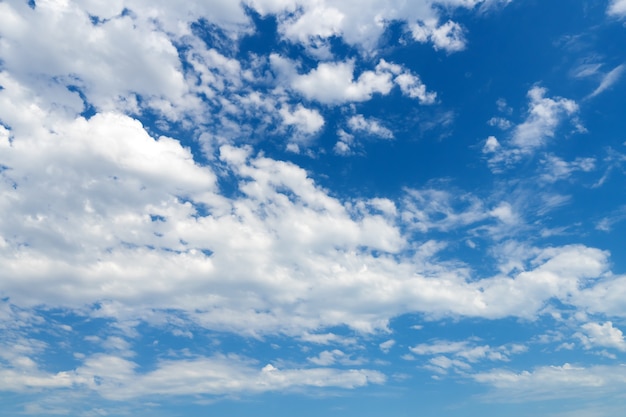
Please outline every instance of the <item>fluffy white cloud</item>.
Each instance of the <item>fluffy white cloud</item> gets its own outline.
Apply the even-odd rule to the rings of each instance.
[[[313,134],[319,131],[324,125],[324,119],[317,110],[308,109],[299,104],[292,112],[287,108],[283,107],[280,111],[280,113],[283,118],[285,124],[289,126],[294,126],[297,131],[307,135]]]
[[[392,131],[385,127],[380,124],[377,120],[373,119],[367,119],[362,115],[356,115],[348,119],[348,125],[353,132],[357,133],[362,132],[368,135],[376,136],[385,139],[393,139],[394,136]]]
[[[607,314],[611,316],[622,317],[626,317],[626,307],[621,301],[626,294],[626,276],[620,275],[608,277],[595,285],[584,289],[572,296],[577,304],[592,313],[596,313]]]
[[[129,14],[114,16],[98,25],[94,25],[90,20],[89,15],[75,2],[40,1],[34,9],[29,8],[26,2],[3,2],[0,6],[0,35],[3,39],[0,48],[4,70],[37,87],[41,97],[48,103],[67,103],[74,112],[83,110],[79,97],[65,88],[68,84],[82,89],[91,103],[104,110],[123,108],[130,111],[137,111],[136,105],[130,99],[133,94],[144,95],[147,102],[165,99],[174,105],[188,108],[194,101],[186,98],[187,89],[176,49],[166,34],[142,24],[137,25]]]
[[[621,330],[613,326],[612,322],[608,321],[602,324],[591,322],[581,326],[585,334],[577,334],[586,348],[599,347],[604,347],[616,349],[622,351],[626,351],[626,341]]]
[[[249,87],[255,83],[266,83],[266,57],[253,56],[239,60],[222,55],[237,48],[237,39],[252,30],[252,24],[242,5],[218,0],[205,4],[175,6],[163,1],[119,0],[104,7],[96,2],[86,0],[74,3],[41,1],[33,9],[23,2],[2,2],[2,15],[0,52],[5,72],[17,82],[36,91],[42,107],[62,107],[70,117],[85,110],[107,111],[138,115],[146,110],[155,111],[162,119],[159,125],[167,131],[169,122],[181,122],[184,127],[197,129],[207,155],[212,156],[221,143],[239,143],[262,132],[279,135],[291,126],[299,136],[309,136],[321,127],[322,118],[315,110],[302,108],[277,90],[268,93]],[[246,5],[264,14],[277,14],[282,35],[295,42],[311,43],[309,37],[354,34],[350,41],[357,45],[373,44],[388,22],[397,18],[398,9],[376,1],[368,5],[343,3],[337,6],[320,2],[313,6],[295,1],[250,1]],[[402,93],[427,105],[434,101],[435,93],[428,91],[417,75],[393,65],[399,72],[391,71],[382,60],[375,69],[354,75],[354,61],[323,62],[309,74],[296,74],[297,63],[292,63],[289,87],[309,98],[328,104],[368,100],[373,94],[387,94],[394,85],[400,86]],[[190,26],[204,20],[226,31],[226,37],[210,47],[194,33]],[[403,17],[439,13],[427,1]],[[318,14],[325,16],[345,16],[333,23],[333,19],[315,20]],[[362,23],[369,19],[378,23],[366,30]],[[350,153],[349,146],[338,144],[338,152]],[[365,19],[355,27],[354,16]],[[319,25],[330,25],[336,28],[326,31]],[[357,9],[362,12],[356,14],[346,13]],[[451,7],[471,7],[456,4]]]
[[[295,76],[291,83],[291,87],[308,99],[330,104],[351,101],[362,101],[369,100],[374,93],[388,94],[393,86],[391,74],[387,72],[377,71],[364,71],[355,81],[354,76],[354,62],[349,61],[334,63],[321,63],[313,70],[307,74]]]
[[[626,16],[626,0],[611,0],[608,7],[607,12],[610,15],[621,17]]]
[[[373,71],[369,70],[364,71],[356,77],[355,72],[355,64],[353,60],[338,62],[323,62],[306,74],[299,74],[297,64],[274,53],[270,58],[272,67],[285,87],[292,89],[302,95],[309,100],[314,100],[326,104],[339,104],[347,102],[356,102],[367,101],[375,94],[387,95],[396,83],[405,95],[417,99],[424,104],[432,104],[437,94],[428,91],[419,78],[397,64],[389,63],[381,59]]]
[[[238,197],[221,196],[212,169],[197,164],[189,151],[171,138],[152,139],[136,120],[117,114],[99,114],[89,119],[52,119],[43,109],[23,104],[34,101],[15,85],[0,90],[0,101],[11,117],[31,121],[15,131],[4,128],[0,154],[4,184],[15,184],[2,189],[0,229],[3,278],[0,290],[19,306],[40,305],[82,308],[97,305],[91,314],[119,319],[148,317],[154,309],[169,309],[203,327],[249,334],[267,333],[314,334],[326,326],[346,325],[364,333],[386,328],[389,319],[400,314],[417,311],[436,316],[455,315],[495,318],[511,315],[532,318],[554,297],[570,303],[583,283],[600,276],[608,267],[607,253],[578,245],[540,251],[528,269],[511,276],[471,277],[464,266],[432,264],[433,251],[412,248],[396,223],[400,219],[415,230],[451,230],[481,221],[507,221],[515,213],[505,204],[488,205],[470,195],[460,205],[446,192],[409,190],[401,209],[387,199],[347,203],[330,196],[295,165],[252,154],[249,148],[221,146],[220,162],[238,182]]]
[[[429,20],[417,22],[411,25],[411,31],[414,39],[419,42],[424,42],[431,41],[436,49],[442,49],[449,53],[461,51],[466,48],[466,43],[463,30],[457,22],[449,21],[439,25],[438,19],[429,19]]]
[[[455,22],[449,21],[443,24],[438,24],[442,7],[451,10],[455,8],[473,8],[480,4],[482,10],[489,9],[504,1],[479,0],[475,1],[427,0],[409,3],[398,0],[387,1],[375,0],[350,0],[339,2],[321,0],[313,2],[293,1],[278,1],[254,0],[249,3],[258,10],[266,13],[288,11],[297,13],[284,13],[279,20],[279,30],[286,39],[307,45],[313,43],[318,39],[326,39],[332,36],[339,35],[348,43],[369,51],[373,48],[384,31],[388,22],[398,21],[405,22],[412,26],[424,26],[426,21],[427,33],[424,39],[416,37],[419,42],[431,41],[436,48],[451,52],[463,49],[463,43],[460,26]]]
[[[493,136],[488,138],[482,152],[490,155],[489,160],[490,168],[495,172],[500,172],[506,167],[516,163],[524,157],[534,153],[538,149],[545,146],[548,140],[554,137],[561,122],[568,118],[572,119],[577,131],[584,132],[584,127],[580,126],[575,116],[579,108],[575,101],[559,97],[545,97],[547,90],[541,87],[535,86],[528,91],[529,105],[527,117],[524,121],[513,128],[510,136],[506,142],[501,143]]]
[[[525,152],[532,150],[543,145],[546,139],[554,136],[556,128],[564,116],[570,116],[578,111],[578,105],[572,100],[559,97],[553,98],[549,98],[545,97],[547,90],[541,87],[534,87],[529,90],[528,95],[530,101],[527,119],[515,128],[511,142],[511,144]]]

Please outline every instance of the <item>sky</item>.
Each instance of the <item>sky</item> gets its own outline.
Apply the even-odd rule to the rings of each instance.
[[[241,416],[297,416],[605,417],[619,415],[626,407],[626,181],[626,0],[453,0],[215,0],[176,2],[161,0],[0,0],[0,406],[3,416]]]

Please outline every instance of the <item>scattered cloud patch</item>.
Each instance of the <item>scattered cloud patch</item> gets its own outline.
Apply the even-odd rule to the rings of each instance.
[[[430,20],[416,22],[410,26],[413,39],[420,43],[428,42],[432,42],[435,49],[440,49],[450,53],[462,51],[466,48],[466,41],[464,31],[458,23],[450,21],[441,24],[435,19],[428,19]]]
[[[575,125],[577,131],[585,131],[575,117],[580,107],[575,101],[559,97],[551,98],[545,96],[548,91],[544,88],[536,86],[528,91],[529,105],[527,117],[523,122],[513,127],[510,135],[503,145],[493,136],[489,137],[483,149],[483,153],[489,155],[488,165],[495,172],[500,172],[518,162],[523,158],[530,155],[547,144],[547,141],[555,136],[559,126],[564,119],[570,118]]]
[[[385,139],[393,139],[394,137],[393,132],[389,129],[380,124],[379,120],[371,119],[367,119],[362,115],[356,115],[348,119],[348,125],[355,135],[355,133],[360,133]]]
[[[581,326],[583,333],[579,333],[577,334],[586,349],[597,347],[603,347],[615,349],[622,351],[626,351],[626,341],[621,330],[613,326],[612,322],[608,321],[604,323],[587,323]]]
[[[612,15],[610,16],[622,17],[626,16],[626,1],[624,0],[611,0],[608,7],[607,12],[607,14]]]
[[[622,75],[626,66],[623,64],[616,67],[603,76],[599,86],[588,96],[589,98],[594,97],[602,93],[612,87],[616,83],[618,82]]]

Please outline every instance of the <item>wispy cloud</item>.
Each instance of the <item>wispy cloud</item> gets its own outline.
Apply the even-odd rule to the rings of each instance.
[[[603,76],[599,86],[587,97],[590,98],[594,97],[602,93],[610,88],[619,81],[626,67],[623,63],[613,69]]]
[[[610,0],[609,6],[608,6],[607,10],[607,14],[614,16],[621,17],[622,17],[626,16],[626,0]]]

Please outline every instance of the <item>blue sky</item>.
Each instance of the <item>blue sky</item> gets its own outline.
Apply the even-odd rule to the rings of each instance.
[[[624,176],[626,160],[625,1],[443,0],[396,1],[266,0],[185,2],[132,0],[32,1],[0,1],[0,403],[4,416],[124,416],[147,412],[155,416],[502,416],[601,417],[618,415],[626,405],[626,273]]]

